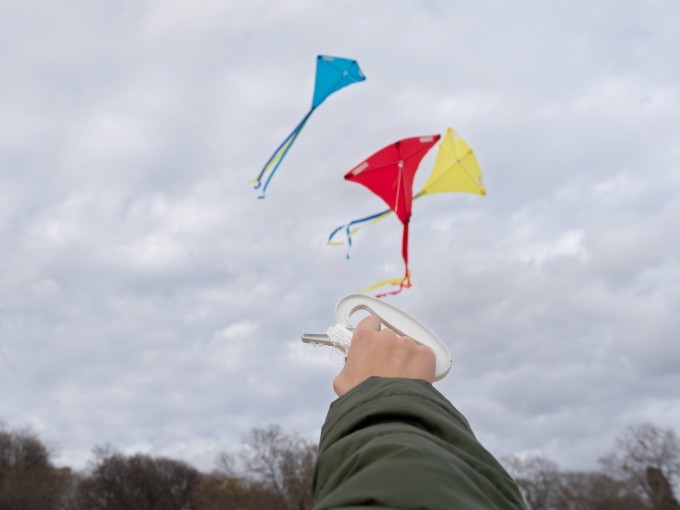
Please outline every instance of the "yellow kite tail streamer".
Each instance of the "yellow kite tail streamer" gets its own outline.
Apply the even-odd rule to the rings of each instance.
[[[360,223],[366,219],[355,221],[360,225],[352,228],[348,231],[346,230],[347,226],[351,226],[354,222],[350,222],[349,224],[336,228],[329,237],[327,244],[329,246],[344,246],[346,241],[340,240],[334,240],[335,236],[341,230],[345,230],[347,242],[351,246],[353,241],[352,239],[355,234],[364,227],[372,225],[385,219],[395,213],[390,208],[382,213],[368,217],[372,220],[364,224]],[[421,191],[413,196],[413,201],[425,195],[425,191]]]
[[[261,199],[265,198],[266,191],[273,177],[277,171],[283,159],[300,133],[316,107],[314,105],[305,116],[275,151],[266,163],[260,173],[255,180],[255,189],[261,189],[261,194],[257,197]],[[263,185],[264,175],[268,173]]]
[[[411,274],[409,269],[408,256],[409,223],[407,220],[404,224],[404,228],[402,240],[402,255],[404,262],[404,277],[400,279],[389,279],[369,287],[367,290],[372,290],[387,285],[393,285],[398,287],[394,290],[376,295],[377,298],[382,298],[391,295],[396,295],[406,288],[410,288],[412,284],[410,278]]]
[[[360,292],[364,293],[372,291],[389,285],[398,288],[387,292],[376,294],[375,297],[379,298],[383,298],[389,295],[395,295],[399,293],[404,289],[412,286],[411,279],[411,273],[407,268],[405,276],[398,278],[394,278],[385,280],[372,285],[360,291]]]
[[[247,184],[254,184],[259,183],[264,175],[274,166],[281,160],[283,156],[288,150],[290,146],[295,140],[296,136],[291,136],[276,152],[273,157],[269,160],[261,172],[259,176],[252,179]]]
[[[386,211],[381,215],[377,217],[368,223],[364,224],[366,225],[357,226],[354,228],[349,232],[349,237],[351,238],[353,236],[360,230],[364,227],[377,223],[383,220],[392,214],[394,213],[391,209]]]
[[[381,221],[393,213],[391,209],[385,211],[360,220],[355,220],[347,224],[337,228],[331,233],[327,242],[327,245],[332,246],[344,246],[346,241],[350,247],[352,244],[352,237],[364,226],[372,224]],[[334,240],[335,237],[341,230],[345,230],[346,240],[347,241],[339,240]],[[366,225],[351,227],[355,224],[359,224],[369,221]]]
[[[341,241],[333,241],[337,233],[344,229],[345,232],[348,248],[347,247],[346,258],[349,259],[352,246],[352,236],[355,230],[352,227],[359,224],[370,221],[383,216],[387,216],[390,212],[389,208],[388,210],[362,218],[354,220],[346,224],[336,228],[330,235],[326,243],[331,246],[341,246],[345,243]]]

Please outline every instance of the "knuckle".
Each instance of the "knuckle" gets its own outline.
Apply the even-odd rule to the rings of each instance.
[[[389,340],[395,340],[397,337],[396,333],[390,329],[386,328],[381,330],[378,334],[381,336],[379,337]]]
[[[433,359],[435,358],[434,352],[433,351],[430,347],[418,344],[417,347],[418,351],[421,356]]]

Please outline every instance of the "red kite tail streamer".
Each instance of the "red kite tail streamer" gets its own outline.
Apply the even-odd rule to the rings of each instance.
[[[394,290],[378,294],[374,297],[381,298],[391,295],[396,295],[406,288],[410,288],[412,284],[410,279],[411,275],[408,265],[408,255],[409,233],[409,225],[410,221],[407,221],[404,225],[402,241],[402,256],[404,261],[405,271],[403,278],[388,280],[375,285],[371,288],[376,288],[390,284],[398,287]]]

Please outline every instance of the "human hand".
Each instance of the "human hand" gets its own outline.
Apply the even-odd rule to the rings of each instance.
[[[372,376],[420,379],[432,383],[434,379],[435,367],[435,356],[431,348],[419,344],[409,337],[399,337],[391,329],[382,329],[379,319],[374,316],[369,316],[359,322],[354,332],[344,367],[334,380],[333,385],[335,391],[338,396],[342,396],[360,383]]]

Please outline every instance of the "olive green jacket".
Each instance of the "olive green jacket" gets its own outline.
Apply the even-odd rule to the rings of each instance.
[[[425,381],[372,377],[332,403],[321,434],[319,457],[313,484],[314,510],[350,508],[477,510],[504,509],[524,509],[521,496],[514,481],[488,451],[477,441],[465,417],[440,393]]]

